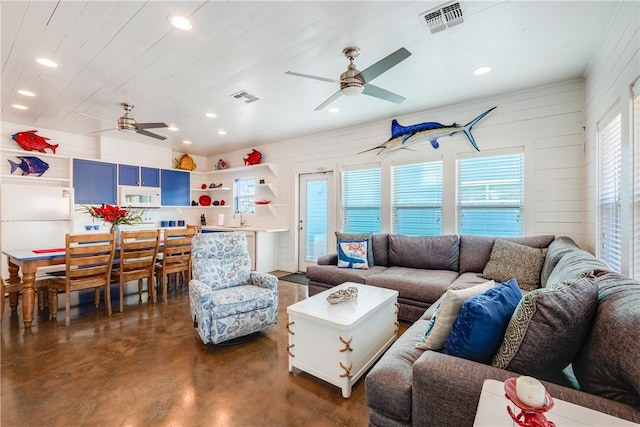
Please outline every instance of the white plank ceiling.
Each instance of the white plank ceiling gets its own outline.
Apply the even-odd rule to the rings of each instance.
[[[166,122],[181,130],[151,129],[169,138],[165,141],[111,130],[103,135],[153,144],[162,144],[194,154],[210,155],[378,120],[553,82],[583,77],[591,57],[620,3],[613,1],[535,1],[461,2],[465,14],[464,23],[432,35],[420,21],[419,14],[443,4],[439,2],[361,1],[292,2],[86,1],[2,1],[1,6],[1,121],[23,124],[26,130],[42,128],[87,135],[95,131],[114,127],[122,113],[121,102],[134,104],[133,115],[138,122]],[[313,109],[339,89],[331,83],[286,75],[288,70],[337,80],[349,63],[341,51],[349,45],[362,49],[355,62],[360,71],[403,46],[413,55],[374,80],[373,84],[408,98],[399,105],[364,95],[340,98],[330,106],[341,109],[337,114]],[[172,14],[187,15],[195,27],[185,32],[172,28],[167,19]],[[244,89],[261,99],[249,104],[230,96]],[[33,60],[37,57],[49,57],[60,65],[54,69],[44,68]],[[492,73],[476,77],[472,71],[482,65],[492,66]],[[19,95],[20,88],[36,92],[36,98]],[[12,109],[12,104],[24,104],[28,110]],[[205,118],[205,112],[216,112],[217,118]],[[188,147],[181,142],[186,139],[194,142]]]

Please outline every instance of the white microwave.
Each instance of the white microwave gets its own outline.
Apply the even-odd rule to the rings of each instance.
[[[122,207],[161,207],[161,193],[160,188],[154,187],[124,186],[120,186],[119,189],[120,192],[119,197],[119,205]]]

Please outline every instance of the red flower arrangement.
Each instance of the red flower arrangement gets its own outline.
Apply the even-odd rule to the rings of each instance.
[[[94,206],[82,206],[81,210],[90,214],[94,219],[97,218],[106,223],[109,223],[113,225],[132,225],[142,223],[142,212],[138,214],[129,209],[123,209],[116,205],[114,206],[106,204],[102,204],[100,207]]]

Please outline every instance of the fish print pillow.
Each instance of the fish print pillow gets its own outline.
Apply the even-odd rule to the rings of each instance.
[[[337,242],[338,260],[337,266],[340,268],[369,269],[368,256],[368,239],[363,240],[342,240]]]

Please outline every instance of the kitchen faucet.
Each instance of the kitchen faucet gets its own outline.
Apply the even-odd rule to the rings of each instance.
[[[238,214],[240,215],[240,227],[244,227],[246,224],[241,211],[236,211],[233,216],[234,220],[237,213]]]

